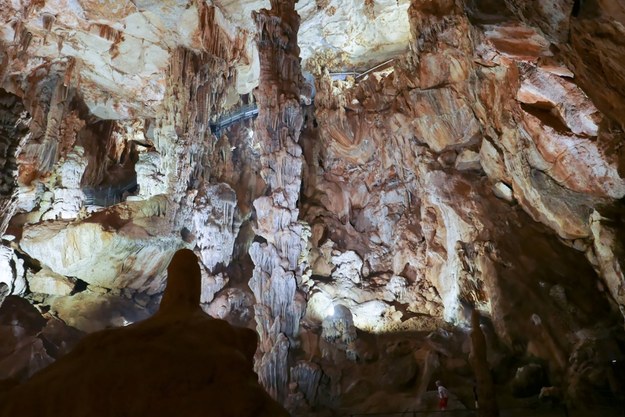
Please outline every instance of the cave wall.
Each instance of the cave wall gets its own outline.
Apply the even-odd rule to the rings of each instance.
[[[276,2],[241,5],[242,10],[260,10],[251,17],[242,17],[235,4],[175,3],[168,5],[82,1],[62,10],[60,1],[22,2],[0,12],[5,25],[0,31],[0,171],[0,205],[3,209],[0,283],[3,293],[25,297],[43,316],[85,332],[132,323],[153,314],[165,286],[165,267],[176,250],[187,246],[197,254],[202,272],[202,306],[207,313],[256,330],[260,336],[255,369],[268,392],[296,413],[313,413],[328,407],[385,411],[389,401],[406,411],[424,406],[433,379],[442,375],[461,386],[469,383],[466,341],[471,311],[477,308],[484,320],[492,367],[507,387],[517,366],[539,362],[553,385],[561,386],[572,399],[589,390],[615,392],[609,360],[622,360],[625,307],[622,228],[623,168],[622,63],[619,59],[621,8],[620,2],[444,0],[376,1],[356,6],[347,1]],[[367,54],[330,34],[324,48],[313,54],[317,22],[345,28],[376,21],[360,38]],[[241,121],[216,134],[209,127],[227,113],[253,103],[260,109],[257,119]],[[56,357],[39,362],[25,360],[1,377],[24,378]],[[375,36],[379,23],[397,18],[397,36]],[[383,65],[364,75],[337,77],[334,73],[353,68],[355,74],[384,61]],[[19,320],[3,330],[12,333]]]

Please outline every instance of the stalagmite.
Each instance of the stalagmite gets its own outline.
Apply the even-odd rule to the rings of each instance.
[[[473,369],[477,384],[478,407],[478,417],[497,417],[499,413],[497,404],[496,395],[487,358],[487,349],[485,336],[480,327],[480,315],[478,310],[474,309],[471,314],[471,348],[470,361]]]
[[[298,202],[302,171],[302,152],[298,142],[303,120],[299,100],[300,83],[302,78],[299,66],[299,48],[296,43],[299,20],[292,0],[271,0],[272,10],[264,9],[253,15],[260,35],[258,43],[261,69],[260,82],[255,94],[259,107],[259,115],[255,125],[261,148],[261,173],[268,187],[268,195],[258,198],[254,203],[258,218],[256,234],[265,239],[264,243],[254,243],[250,249],[250,254],[255,264],[253,275],[249,283],[256,297],[256,322],[261,336],[259,357],[256,366],[261,379],[273,397],[284,401],[288,390],[289,375],[288,362],[289,346],[296,344],[299,331],[299,322],[306,306],[296,297],[296,284],[302,272],[297,263],[302,249],[301,237],[303,227],[298,221]]]

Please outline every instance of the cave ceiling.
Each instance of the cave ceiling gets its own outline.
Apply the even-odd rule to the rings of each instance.
[[[24,2],[9,2],[3,10],[5,24],[0,31],[0,38],[9,43],[22,38],[21,48],[28,49],[29,59],[15,62],[4,71],[18,77],[16,83],[27,74],[34,74],[43,63],[72,66],[72,77],[80,79],[80,91],[91,113],[104,119],[154,116],[159,110],[165,94],[166,74],[171,51],[180,46],[199,51],[206,47],[201,35],[207,7],[211,7],[211,24],[220,28],[232,43],[231,59],[235,62],[237,94],[246,94],[258,85],[260,67],[256,42],[256,28],[251,16],[252,11],[269,7],[269,1],[219,1],[213,2],[161,1],[66,1]],[[368,67],[398,55],[407,48],[410,34],[407,12],[409,0],[368,2],[331,0],[327,1],[301,1],[295,6],[302,20],[299,36],[300,55],[304,66],[325,65],[336,71],[351,71]]]

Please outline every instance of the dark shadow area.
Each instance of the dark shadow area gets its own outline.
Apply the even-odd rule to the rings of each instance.
[[[107,207],[124,201],[127,196],[135,194],[138,190],[135,165],[138,160],[137,144],[133,140],[125,141],[122,132],[116,132],[116,126],[114,121],[108,121],[99,120],[85,126],[78,134],[77,144],[83,147],[88,164],[82,179],[81,184],[86,197],[86,204]]]
[[[222,320],[212,319],[200,310],[200,272],[196,256],[189,249],[176,252],[168,269],[168,283],[159,311],[152,317],[142,322],[117,329],[109,329],[88,335],[69,353],[22,384],[0,393],[0,416],[44,417],[125,416],[142,416],[165,417],[175,416],[236,417],[287,417],[286,411],[263,390],[253,369],[253,363],[258,337],[252,330],[234,327]]]

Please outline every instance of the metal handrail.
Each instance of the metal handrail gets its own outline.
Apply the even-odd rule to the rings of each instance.
[[[252,104],[244,105],[231,112],[226,113],[214,122],[210,123],[209,124],[211,131],[215,136],[219,136],[222,130],[237,122],[256,117],[259,112],[258,106],[254,103]],[[355,76],[353,77],[357,80],[361,79],[367,75],[395,61],[395,57],[373,67],[361,73],[354,71],[350,71],[329,73],[330,77],[334,79],[340,79],[340,77]]]
[[[211,130],[217,137],[222,130],[231,125],[242,120],[244,120],[256,117],[258,115],[259,109],[255,103],[240,107],[234,111],[227,113],[215,122],[210,124]]]
[[[362,78],[371,73],[395,61],[395,58],[392,58],[375,66],[367,70],[361,74],[356,77],[356,79]]]
[[[84,187],[82,190],[85,196],[85,204],[90,205],[95,205],[103,207],[108,207],[119,203],[123,201],[123,194],[130,191],[139,185],[137,183],[134,179],[132,182],[126,184],[114,186]]]

